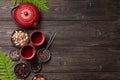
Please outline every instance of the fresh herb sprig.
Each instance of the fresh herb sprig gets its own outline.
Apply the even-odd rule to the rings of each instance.
[[[0,51],[0,80],[17,80],[17,79],[14,72],[14,62],[7,56],[6,56],[4,52]]]
[[[49,8],[47,4],[48,2],[48,0],[13,0],[14,5],[16,5],[16,3],[20,3],[27,2],[31,3],[35,5],[40,9],[38,10],[45,11],[43,10],[48,10]]]

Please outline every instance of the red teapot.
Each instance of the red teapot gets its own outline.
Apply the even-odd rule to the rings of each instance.
[[[37,7],[34,5],[30,3],[26,2],[19,4],[17,7],[13,8],[11,12],[14,19],[16,23],[19,23],[17,24],[24,28],[38,27],[37,26],[40,19],[40,13]]]

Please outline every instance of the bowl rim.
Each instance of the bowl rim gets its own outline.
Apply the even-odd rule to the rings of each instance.
[[[32,80],[33,80],[33,78],[38,76],[41,77],[42,77],[46,80],[46,79],[42,74],[38,73],[36,74],[32,77]]]
[[[9,57],[14,61],[19,61],[21,57],[18,49],[11,49],[9,52]],[[16,59],[12,59],[10,55],[13,54],[11,52],[13,51],[17,51],[19,56],[18,59],[14,60]]]
[[[26,60],[31,60],[34,56],[35,58],[36,52],[36,50],[34,46],[29,44],[22,46],[20,50],[20,54],[22,58]],[[23,54],[21,52],[24,47],[27,47],[28,46],[33,48],[33,53],[34,53],[31,57],[27,58],[22,56],[21,54]]]
[[[14,72],[17,78],[23,79],[27,78],[30,74],[31,70],[30,72],[30,69],[26,63],[22,62],[18,63],[14,66]],[[27,69],[28,73],[25,77],[19,76],[17,75],[15,70],[17,66],[21,65],[22,64],[23,64],[27,66]]]
[[[26,33],[27,33],[28,37],[28,39],[26,41],[26,45],[29,44],[30,40],[29,42],[29,35],[27,31],[23,29],[18,29],[16,30],[15,29],[11,35],[11,42],[13,46],[17,48],[21,48],[23,46],[19,46],[18,44],[18,46],[13,42],[12,37],[15,32],[16,31],[22,31]]]
[[[30,35],[30,41],[32,45],[36,46],[40,46],[45,42],[45,38],[46,38],[44,33],[40,30],[34,30]],[[38,32],[42,34],[42,41],[39,43],[33,43],[32,40],[32,35],[37,32]]]
[[[37,71],[33,71],[33,69],[32,69],[30,64],[30,69],[34,74],[35,72],[35,74],[40,72],[42,69],[42,63],[38,61],[38,63],[40,67],[41,68]]]
[[[41,53],[39,52],[45,49],[46,48],[41,48],[43,49],[39,49],[37,52],[37,58],[38,58],[40,62],[44,63],[49,61],[51,58],[51,54],[49,50],[48,49],[46,50],[48,55],[49,55],[48,59],[44,60],[40,59],[39,54]]]

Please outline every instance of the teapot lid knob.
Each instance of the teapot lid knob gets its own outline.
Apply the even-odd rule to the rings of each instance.
[[[28,16],[28,12],[24,12],[24,15],[27,16]]]

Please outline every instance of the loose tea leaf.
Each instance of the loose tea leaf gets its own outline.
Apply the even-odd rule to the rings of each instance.
[[[17,79],[14,73],[14,68],[13,65],[14,67],[14,62],[7,56],[6,56],[4,52],[0,51],[0,80],[17,80]]]

